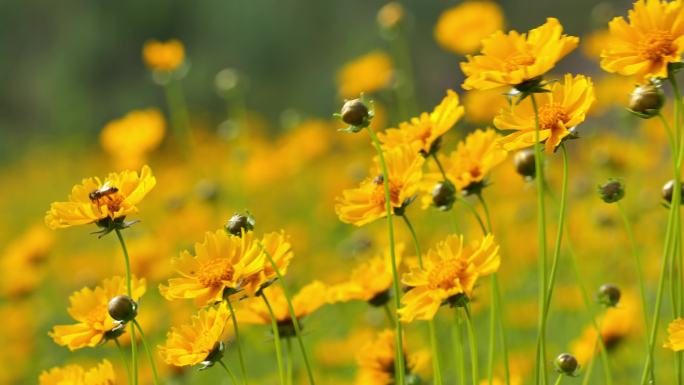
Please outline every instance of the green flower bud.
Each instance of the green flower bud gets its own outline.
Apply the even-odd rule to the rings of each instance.
[[[534,179],[536,173],[535,156],[533,149],[524,149],[517,152],[514,157],[514,162],[517,173],[525,178],[525,179],[530,180]]]
[[[412,373],[406,375],[405,380],[405,384],[408,385],[422,385],[423,383],[421,377],[416,374]]]
[[[664,200],[668,203],[672,203],[674,188],[674,180],[670,180],[663,186],[662,191],[662,196]],[[682,193],[680,195],[680,204],[684,204],[684,199],[681,198],[682,197],[684,197],[684,184],[681,184],[680,188],[681,188]]]
[[[360,127],[367,125],[370,118],[369,111],[368,107],[364,103],[361,99],[353,99],[345,102],[342,108],[340,113],[342,121],[352,126]]]
[[[615,179],[610,179],[605,183],[598,187],[598,192],[602,200],[607,203],[614,203],[620,201],[624,197],[625,193],[624,185],[619,180]]]
[[[604,284],[599,288],[598,295],[599,302],[604,305],[610,307],[615,307],[619,303],[621,296],[621,292],[619,288],[615,285],[611,284]]]
[[[250,231],[254,229],[255,223],[255,219],[250,215],[245,215],[236,213],[228,220],[224,227],[225,231],[233,235],[237,236],[241,236],[243,231]]]
[[[657,116],[665,101],[665,97],[661,88],[657,84],[650,83],[637,86],[631,94],[628,109],[637,115],[645,119],[651,118]]]
[[[554,363],[556,370],[560,373],[570,376],[575,376],[579,366],[578,362],[574,356],[568,353],[562,353],[555,359]]]
[[[444,211],[448,211],[453,205],[456,200],[456,189],[454,185],[449,181],[443,181],[436,184],[432,191],[432,202],[439,210]]]
[[[115,320],[123,323],[128,322],[136,318],[138,305],[132,298],[126,295],[118,295],[110,300],[108,304],[108,312],[111,317]]]

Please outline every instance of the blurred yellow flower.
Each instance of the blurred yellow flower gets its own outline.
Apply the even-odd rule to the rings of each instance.
[[[608,29],[602,29],[591,32],[587,35],[582,37],[583,44],[580,47],[583,54],[588,58],[594,60],[599,60],[602,52],[606,47],[611,45],[615,39]]]
[[[461,294],[470,297],[477,281],[481,277],[492,274],[498,270],[500,264],[499,247],[494,241],[494,237],[490,234],[480,240],[465,246],[463,236],[451,235],[444,241],[437,244],[435,248],[429,250],[424,260],[424,268],[414,267],[402,277],[402,282],[412,288],[401,298],[402,306],[398,311],[401,322],[411,322],[415,320],[431,320],[443,304]]]
[[[541,142],[545,142],[546,153],[552,153],[565,137],[571,134],[575,127],[584,121],[587,113],[595,100],[593,83],[591,79],[582,75],[574,76],[566,73],[563,82],[553,83],[550,87],[550,92],[538,94],[539,136]],[[534,145],[536,132],[535,112],[531,100],[523,100],[522,103],[503,109],[493,122],[497,128],[503,130],[513,130],[518,131],[503,137],[501,141],[505,149],[509,151],[520,149]]]
[[[55,367],[41,373],[39,379],[39,385],[111,385],[115,384],[115,375],[113,367],[109,361],[105,359],[95,367],[91,368],[87,370],[78,365],[70,365],[63,367]]]
[[[47,257],[52,248],[54,241],[54,235],[41,224],[39,225],[34,225],[18,238],[9,244],[4,251],[0,260],[0,270],[14,273],[6,274],[2,281],[0,281],[0,293],[7,298],[16,298],[30,293],[42,280],[44,276],[44,264]]]
[[[164,136],[165,128],[165,120],[159,110],[153,108],[145,110],[138,110],[130,112],[122,118],[109,122],[102,130],[100,136],[100,142],[104,150],[113,157],[118,167],[125,169],[139,168],[147,155],[159,146]]]
[[[389,385],[394,384],[395,370],[395,359],[396,355],[394,331],[387,329],[379,332],[374,340],[369,341],[361,347],[357,354],[357,361],[359,368],[354,384],[358,385]],[[404,355],[406,358],[406,370],[407,374],[412,374],[424,370],[430,359],[429,353],[421,351],[407,356],[404,342]]]
[[[201,310],[191,318],[191,324],[186,324],[179,327],[172,327],[168,333],[165,345],[158,346],[158,350],[165,363],[176,366],[190,366],[199,364],[208,359],[215,349],[217,349],[222,339],[225,327],[229,321],[230,313],[226,303],[222,303],[216,307],[211,307]]]
[[[375,166],[371,173],[374,177],[363,180],[358,188],[343,191],[343,195],[337,198],[335,210],[341,221],[359,226],[370,223],[378,219],[386,216],[384,178],[377,156],[374,160]],[[422,167],[425,161],[423,157],[418,154],[411,147],[403,146],[385,151],[385,158],[389,174],[389,181],[391,206],[395,209],[400,208],[414,197],[418,189],[422,176]]]
[[[118,331],[111,332],[118,324],[110,316],[108,312],[108,303],[114,296],[127,294],[127,290],[125,278],[116,276],[102,281],[101,285],[91,289],[86,287],[70,295],[70,306],[67,311],[77,323],[68,325],[56,325],[49,334],[57,344],[68,347],[71,351],[85,347],[94,347],[110,338],[115,337]],[[146,292],[146,284],[145,279],[137,279],[132,278],[132,296],[136,301]]]
[[[467,92],[463,97],[463,104],[467,113],[464,117],[466,121],[477,124],[491,124],[494,118],[499,111],[507,105],[507,100],[503,96],[509,89],[496,88],[485,90],[472,90]]]
[[[676,352],[684,350],[684,319],[680,318],[677,318],[668,325],[668,338],[663,347],[672,350]]]
[[[483,40],[503,27],[504,19],[502,10],[494,1],[469,0],[442,12],[434,28],[434,36],[436,40],[443,48],[458,54],[467,54],[475,52],[480,49]]]
[[[146,42],[143,47],[143,58],[147,66],[154,71],[164,71],[166,72],[175,70],[183,64],[185,55],[184,45],[178,40],[173,39],[165,42],[154,40]]]
[[[645,81],[649,78],[655,77],[664,78],[668,77],[668,64],[681,62],[681,55],[684,50],[684,3],[680,1],[639,0],[634,3],[634,8],[628,12],[629,23],[622,17],[615,17],[609,24],[610,33],[614,40],[601,53],[601,67],[608,72],[630,76],[634,75]]]
[[[399,128],[390,128],[383,132],[378,133],[378,138],[383,144],[385,149],[407,145],[415,148],[424,155],[432,153],[439,144],[440,138],[460,120],[464,113],[464,107],[459,104],[459,99],[458,94],[451,90],[447,90],[447,94],[437,107],[430,113],[424,112],[418,117],[414,117],[408,122],[400,123]]]
[[[543,75],[553,68],[556,63],[577,47],[579,41],[578,37],[564,35],[562,26],[556,18],[548,18],[545,24],[532,30],[528,33],[521,34],[516,31],[510,31],[507,35],[500,31],[496,32],[482,42],[483,47],[480,55],[475,56],[467,55],[467,62],[461,62],[461,69],[467,77],[462,85],[465,90],[478,89],[482,90],[506,86],[516,86]]]
[[[350,98],[357,97],[362,93],[372,93],[382,89],[388,86],[393,78],[394,72],[392,61],[388,55],[381,51],[373,51],[354,60],[344,65],[337,75],[338,90],[339,94],[342,98]]]
[[[396,27],[403,19],[405,15],[405,11],[401,4],[395,1],[393,1],[386,4],[378,11],[377,18],[377,22],[382,28],[389,29]]]
[[[145,165],[139,174],[133,171],[125,171],[118,173],[111,173],[103,180],[96,177],[84,179],[79,185],[74,186],[67,202],[53,202],[45,217],[46,224],[53,229],[64,228],[77,225],[94,223],[104,219],[114,220],[123,218],[127,215],[137,213],[139,208],[135,207],[155,185],[156,181],[149,167]]]

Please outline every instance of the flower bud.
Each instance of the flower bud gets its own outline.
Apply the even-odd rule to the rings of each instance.
[[[381,28],[386,29],[393,29],[401,22],[404,17],[404,10],[402,6],[397,2],[393,1],[386,4],[378,11],[377,17],[377,21]]]
[[[124,323],[132,320],[136,317],[137,313],[137,309],[138,305],[132,298],[126,295],[118,295],[110,300],[108,304],[108,312],[111,317],[115,320]]]
[[[615,285],[611,284],[604,284],[599,288],[598,295],[599,302],[604,305],[610,307],[615,307],[619,303],[621,296],[621,292],[619,288]]]
[[[598,187],[598,192],[602,200],[606,203],[614,203],[620,201],[624,197],[625,193],[624,185],[618,180],[614,179],[610,179],[605,183]]]
[[[662,191],[662,196],[664,200],[668,203],[672,203],[673,196],[674,190],[674,180],[670,180],[663,186]],[[684,204],[684,199],[681,198],[682,197],[684,197],[684,184],[680,184],[682,185],[680,187],[682,192],[680,195],[680,204]]]
[[[406,375],[405,380],[405,384],[408,385],[421,385],[423,382],[421,378],[421,377],[416,374],[412,373]]]
[[[658,85],[651,83],[637,86],[631,94],[628,109],[641,117],[647,119],[656,116],[664,105],[665,99],[664,93]]]
[[[340,113],[342,121],[352,126],[360,127],[368,124],[368,120],[370,119],[369,110],[368,108],[361,99],[353,99],[345,102],[342,108]]]
[[[456,199],[456,189],[454,185],[450,181],[446,180],[436,184],[432,191],[432,202],[439,210],[444,211],[448,211],[453,205]]]
[[[517,173],[522,176],[528,180],[534,179],[536,171],[535,159],[535,155],[533,149],[529,148],[528,149],[524,149],[517,152],[514,157],[514,162]]]
[[[570,376],[574,376],[579,366],[578,362],[574,356],[568,353],[562,353],[555,359],[554,364],[558,372]]]
[[[225,231],[233,235],[237,236],[241,236],[243,231],[250,231],[254,229],[255,223],[254,218],[250,215],[245,215],[236,213],[228,220],[224,227]]]

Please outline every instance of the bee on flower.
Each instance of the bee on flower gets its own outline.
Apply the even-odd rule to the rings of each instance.
[[[86,369],[79,365],[70,365],[63,367],[54,367],[41,373],[39,377],[39,385],[114,385],[116,382],[116,378],[113,365],[106,359],[93,368]]]
[[[180,41],[173,39],[165,42],[154,40],[149,41],[144,44],[142,53],[145,63],[151,70],[161,72],[170,72],[177,69],[184,63],[185,57],[185,50],[183,45]]]

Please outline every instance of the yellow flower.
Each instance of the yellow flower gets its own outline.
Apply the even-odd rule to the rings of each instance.
[[[665,348],[670,349],[676,352],[684,350],[684,319],[680,318],[677,318],[668,325],[668,339],[663,346]]]
[[[550,92],[537,95],[538,106],[540,142],[545,142],[546,153],[552,153],[565,137],[571,134],[571,130],[584,121],[588,111],[595,100],[593,83],[590,78],[580,75],[574,76],[566,74],[562,83],[555,83],[550,86]],[[508,135],[501,140],[505,149],[510,151],[531,146],[535,144],[535,113],[531,100],[524,100],[519,104],[503,109],[493,122],[497,128],[503,130],[515,130],[516,132]]]
[[[467,113],[464,118],[469,122],[477,124],[482,123],[491,124],[493,119],[499,111],[507,105],[507,100],[503,96],[509,89],[497,88],[496,89],[480,90],[472,90],[466,93],[463,97],[463,104]]]
[[[153,40],[146,42],[143,47],[143,58],[148,67],[154,71],[172,71],[183,65],[185,53],[183,44],[177,40],[174,39],[164,42]]]
[[[391,60],[388,55],[381,51],[373,51],[354,60],[344,65],[337,75],[337,79],[339,95],[343,98],[349,98],[358,97],[360,93],[372,93],[388,86],[392,79],[394,74],[394,70]]]
[[[440,16],[434,29],[434,36],[436,40],[443,48],[459,54],[466,54],[474,52],[480,49],[482,40],[503,27],[504,17],[501,9],[496,3],[489,1],[469,0],[444,11]]]
[[[579,41],[578,37],[562,35],[563,28],[556,18],[548,18],[545,24],[532,30],[526,34],[521,34],[516,31],[510,31],[507,35],[500,31],[496,32],[482,42],[483,46],[480,55],[475,56],[467,55],[467,62],[461,62],[461,68],[467,77],[462,85],[465,90],[478,89],[490,89],[505,86],[516,86],[543,75],[553,68],[557,62],[577,47]]]
[[[50,210],[46,213],[45,222],[52,229],[64,228],[77,225],[94,223],[104,219],[121,219],[130,214],[137,213],[139,208],[135,207],[155,185],[156,180],[147,164],[139,174],[133,171],[125,171],[118,173],[111,173],[103,180],[96,177],[84,179],[79,185],[74,186],[67,202],[56,202],[51,204]]]
[[[610,34],[613,39],[601,54],[601,67],[609,72],[630,76],[634,75],[644,80],[653,77],[666,78],[668,74],[667,67],[669,63],[677,63],[681,61],[680,57],[684,49],[684,3],[680,1],[638,0],[634,5],[634,9],[628,12],[629,23],[622,17],[616,17],[609,24]]]
[[[458,122],[464,113],[464,108],[459,103],[459,99],[458,94],[451,90],[447,90],[447,95],[435,109],[430,113],[424,112],[418,117],[414,117],[408,122],[404,122],[400,124],[398,129],[394,128],[387,129],[384,133],[378,133],[378,137],[386,149],[394,147],[408,145],[416,148],[424,154],[428,154],[435,150],[433,145],[438,144],[439,139]]]
[[[386,216],[384,178],[377,156],[374,160],[375,168],[370,172],[374,177],[364,179],[358,188],[343,191],[342,197],[338,197],[335,211],[342,222],[349,223],[359,226],[370,223],[375,220]],[[422,167],[425,161],[423,157],[419,155],[410,147],[403,146],[387,150],[384,154],[389,174],[389,181],[391,206],[395,209],[399,208],[412,199],[416,193],[422,176]]]
[[[393,331],[387,329],[379,332],[376,339],[368,342],[361,348],[357,354],[357,361],[359,368],[354,384],[358,385],[389,385],[394,384],[395,368],[395,339]],[[423,370],[429,361],[429,354],[421,352],[407,356],[404,342],[404,355],[406,358],[406,371],[410,374]]]
[[[147,154],[157,148],[163,139],[165,130],[165,121],[158,109],[152,109],[132,111],[122,118],[109,122],[103,129],[100,135],[100,142],[104,150],[114,158],[118,166],[124,169],[137,168],[143,163]]]
[[[44,371],[40,374],[39,381],[39,385],[111,385],[115,384],[115,375],[113,367],[109,361],[105,359],[95,367],[91,368],[87,370],[78,365],[70,365],[63,367],[53,367],[48,371]]]
[[[585,57],[594,60],[600,59],[602,51],[606,47],[611,45],[615,39],[610,33],[609,29],[602,29],[600,30],[593,31],[587,35],[582,37],[583,43],[580,48]]]
[[[0,259],[0,270],[8,272],[12,272],[12,274],[7,274],[0,283],[0,293],[9,298],[16,298],[30,293],[40,283],[44,276],[44,271],[43,266],[52,247],[54,240],[53,234],[42,225],[35,225],[30,228],[17,239],[8,245]]]
[[[498,270],[500,264],[499,247],[494,241],[494,237],[490,234],[480,240],[465,247],[463,236],[452,235],[429,251],[424,259],[424,268],[415,267],[408,273],[404,274],[402,282],[412,288],[402,298],[402,306],[398,312],[402,322],[411,322],[416,319],[423,320],[428,320],[432,319],[441,305],[461,294],[470,297],[476,282],[480,277],[492,274]]]
[[[49,334],[57,344],[68,347],[71,351],[85,347],[94,347],[114,336],[111,330],[118,325],[108,314],[108,303],[113,297],[127,293],[126,280],[119,276],[103,280],[100,286],[91,289],[86,287],[70,295],[70,306],[67,311],[77,323],[68,325],[56,325]],[[132,279],[132,296],[136,301],[146,292],[146,283],[144,279]]]
[[[158,346],[159,352],[165,363],[175,366],[190,366],[199,364],[206,360],[218,346],[221,342],[225,327],[229,321],[230,313],[225,301],[218,306],[200,310],[199,313],[193,316],[190,324],[186,324],[179,327],[172,327],[168,333],[165,345]]]
[[[242,237],[233,236],[221,229],[214,232],[207,232],[203,242],[194,244],[195,256],[186,250],[171,262],[174,268],[182,277],[169,279],[168,286],[160,285],[159,289],[162,295],[169,300],[182,299],[193,299],[196,306],[206,306],[223,300],[224,291],[235,292],[245,289],[244,283],[252,279],[263,270],[265,257],[260,248],[253,240],[253,232],[244,232]]]

